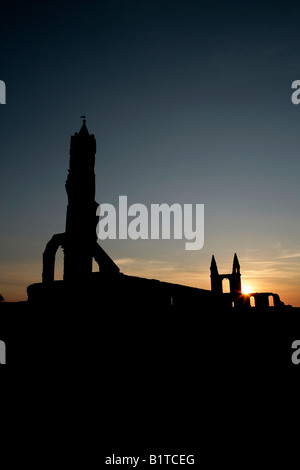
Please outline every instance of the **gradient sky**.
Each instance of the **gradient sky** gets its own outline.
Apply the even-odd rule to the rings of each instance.
[[[0,78],[6,82],[8,104],[0,106],[0,292],[6,300],[25,300],[27,285],[41,280],[42,253],[51,235],[64,231],[67,199],[64,186],[68,169],[70,136],[80,129],[82,113],[86,115],[88,128],[97,138],[96,170],[97,202],[117,203],[119,195],[127,195],[129,203],[200,203],[205,204],[205,240],[203,250],[184,251],[184,241],[112,241],[103,241],[101,245],[119,265],[122,272],[210,289],[210,259],[214,253],[220,273],[231,272],[234,251],[239,255],[243,283],[252,285],[254,291],[276,291],[285,303],[300,307],[300,196],[300,107],[291,103],[291,83],[300,77],[299,1],[142,0],[76,1],[10,1],[9,6],[1,7],[0,55],[1,59]],[[56,275],[60,279],[62,254],[59,253]]]

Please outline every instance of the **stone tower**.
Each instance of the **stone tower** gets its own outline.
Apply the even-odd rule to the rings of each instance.
[[[66,184],[68,201],[65,232],[54,235],[47,245],[43,255],[43,283],[50,283],[54,281],[55,257],[57,249],[61,246],[64,251],[64,281],[71,283],[81,282],[89,279],[92,272],[93,257],[98,264],[101,271],[111,274],[119,273],[119,269],[97,242],[96,227],[98,220],[96,213],[98,205],[95,200],[95,177],[94,168],[95,164],[96,142],[94,135],[87,131],[85,116],[80,131],[71,137],[69,169]]]
[[[68,281],[78,277],[85,278],[92,272],[92,265],[94,246],[97,240],[96,231],[97,220],[96,216],[96,212],[98,205],[95,200],[95,175],[94,170],[95,164],[96,142],[94,135],[90,135],[86,126],[86,120],[84,119],[80,131],[71,137],[69,168],[65,187],[68,195],[68,202],[66,220],[64,258],[64,280]]]

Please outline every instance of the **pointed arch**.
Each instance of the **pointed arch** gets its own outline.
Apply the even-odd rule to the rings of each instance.
[[[42,283],[49,283],[54,281],[55,263],[55,256],[57,251],[60,246],[64,249],[65,237],[65,233],[61,233],[59,234],[55,234],[47,244],[45,250],[43,254],[43,264]]]
[[[230,279],[227,277],[223,277],[222,282],[222,293],[229,293],[231,292]]]

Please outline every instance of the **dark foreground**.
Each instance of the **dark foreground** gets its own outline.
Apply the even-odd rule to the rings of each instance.
[[[0,339],[6,342],[7,364],[15,375],[25,371],[38,382],[43,375],[55,374],[63,407],[69,424],[74,420],[75,427],[78,419],[85,421],[84,432],[88,435],[91,449],[99,448],[99,460],[111,455],[164,454],[169,452],[186,453],[191,452],[197,456],[197,468],[209,459],[204,468],[214,468],[219,463],[244,468],[244,463],[269,466],[271,462],[286,458],[294,448],[293,439],[297,437],[290,431],[299,403],[299,391],[296,381],[300,373],[300,366],[292,362],[292,342],[300,338],[300,310],[237,313],[232,312],[147,311],[147,304],[140,312],[102,310],[100,298],[98,305],[75,304],[69,307],[39,307],[24,303],[4,303],[0,305]],[[77,379],[68,387],[68,377],[74,373]],[[288,436],[289,450],[284,446],[284,439]],[[47,405],[51,408],[51,398]]]

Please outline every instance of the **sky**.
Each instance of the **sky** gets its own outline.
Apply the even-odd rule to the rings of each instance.
[[[214,253],[220,273],[231,273],[234,252],[239,256],[243,284],[251,285],[253,292],[276,292],[286,304],[300,306],[300,184],[300,107],[291,103],[292,82],[300,78],[300,36],[299,21],[300,5],[298,1],[136,0],[63,1],[12,1],[1,9],[0,52],[0,79],[6,83],[6,105],[0,105],[0,291],[6,301],[27,300],[26,286],[41,281],[42,254],[52,234],[64,232],[67,198],[64,186],[68,170],[70,137],[81,128],[81,115],[86,115],[89,132],[94,133],[97,141],[96,167],[96,201],[118,205],[119,195],[127,195],[129,204],[141,203],[149,207],[153,203],[205,204],[204,245],[200,251],[185,251],[184,240],[102,240],[101,245],[125,273],[210,289],[210,261]],[[62,253],[57,254],[56,279],[62,277]]]

